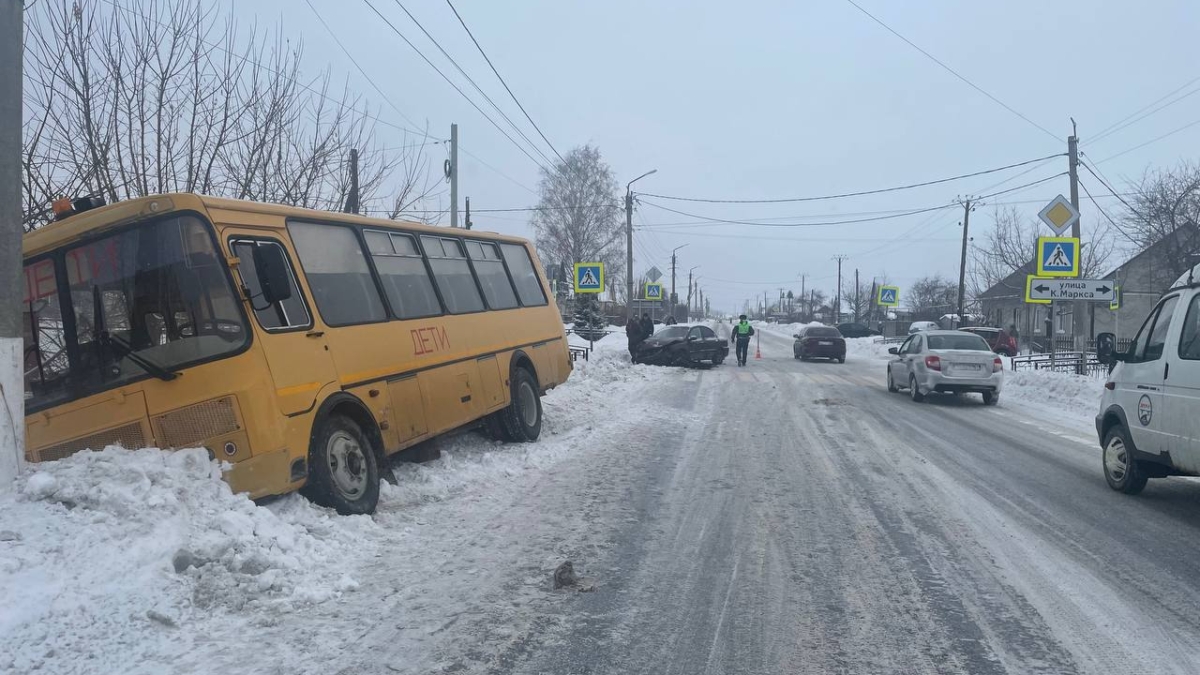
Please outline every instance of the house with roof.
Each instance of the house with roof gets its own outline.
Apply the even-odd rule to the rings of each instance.
[[[1080,338],[1088,344],[1075,346],[1082,349],[1090,345],[1095,335],[1102,332],[1114,332],[1119,340],[1132,338],[1158,300],[1190,265],[1200,261],[1194,257],[1200,250],[1200,226],[1187,225],[1129,258],[1123,263],[1101,278],[1111,280],[1120,290],[1119,308],[1113,311],[1108,303],[1094,302],[1083,303],[1086,312],[1079,320],[1086,322]],[[1008,328],[1015,326],[1022,346],[1028,345],[1031,339],[1040,347],[1045,341],[1047,319],[1052,318],[1055,337],[1066,338],[1073,334],[1073,303],[1063,302],[1052,305],[1025,303],[1025,285],[1027,276],[1035,272],[1035,261],[1030,261],[979,295],[977,299],[988,324]]]

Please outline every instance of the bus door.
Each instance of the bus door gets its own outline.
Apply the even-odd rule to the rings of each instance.
[[[268,237],[234,235],[230,239],[231,250],[238,260],[237,270],[241,283],[249,290],[249,304],[262,331],[263,348],[273,380],[279,405],[284,414],[291,415],[306,412],[314,407],[318,392],[326,385],[338,379],[323,330],[316,329],[309,306],[297,283],[293,257],[280,240]],[[262,282],[255,261],[269,261],[286,266],[287,285],[290,291],[285,299],[272,302],[264,302]]]

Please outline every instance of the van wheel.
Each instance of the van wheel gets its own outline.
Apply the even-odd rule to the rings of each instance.
[[[341,415],[329,415],[314,431],[310,445],[310,475],[302,493],[316,504],[332,508],[342,515],[372,514],[378,503],[380,474],[376,454],[365,434],[355,422]]]
[[[542,410],[537,383],[532,374],[524,368],[515,368],[513,375],[511,389],[511,402],[508,408],[502,411],[502,420],[509,439],[515,442],[533,442],[539,437],[542,424]]]
[[[909,385],[910,395],[912,400],[919,403],[925,400],[925,395],[920,392],[915,376],[910,376]]]
[[[992,392],[986,391],[982,393],[983,403],[986,405],[996,405],[999,400],[999,392]]]
[[[1118,424],[1111,429],[1104,440],[1103,458],[1105,477],[1108,484],[1112,489],[1126,494],[1135,495],[1141,492],[1146,485],[1148,477],[1138,462],[1132,458],[1133,443],[1127,430],[1123,425]]]
[[[892,373],[889,366],[887,373],[887,391],[890,393],[895,393],[899,391],[899,388],[895,385]]]

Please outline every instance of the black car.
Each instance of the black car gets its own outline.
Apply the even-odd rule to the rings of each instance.
[[[794,350],[794,358],[801,360],[806,360],[810,358],[825,358],[844,363],[846,356],[846,344],[843,336],[837,328],[821,326],[812,326],[804,329],[799,333],[795,335]]]
[[[845,323],[835,326],[842,337],[851,338],[870,337],[880,335],[880,332],[872,329],[864,324],[858,323]]]
[[[636,362],[654,365],[685,366],[696,366],[708,362],[715,365],[721,364],[728,355],[729,347],[725,340],[719,338],[713,330],[707,326],[674,325],[661,329],[645,340],[640,346],[636,358]]]

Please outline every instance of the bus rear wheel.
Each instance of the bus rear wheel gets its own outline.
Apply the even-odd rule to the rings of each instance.
[[[543,413],[536,379],[527,369],[518,367],[514,370],[511,385],[511,401],[509,407],[500,413],[504,429],[509,440],[516,442],[531,442],[537,440],[541,431]]]
[[[343,515],[373,514],[378,503],[380,474],[376,455],[367,436],[354,421],[341,415],[334,414],[326,417],[315,431],[310,444],[310,473],[303,494],[317,504],[331,508]]]

